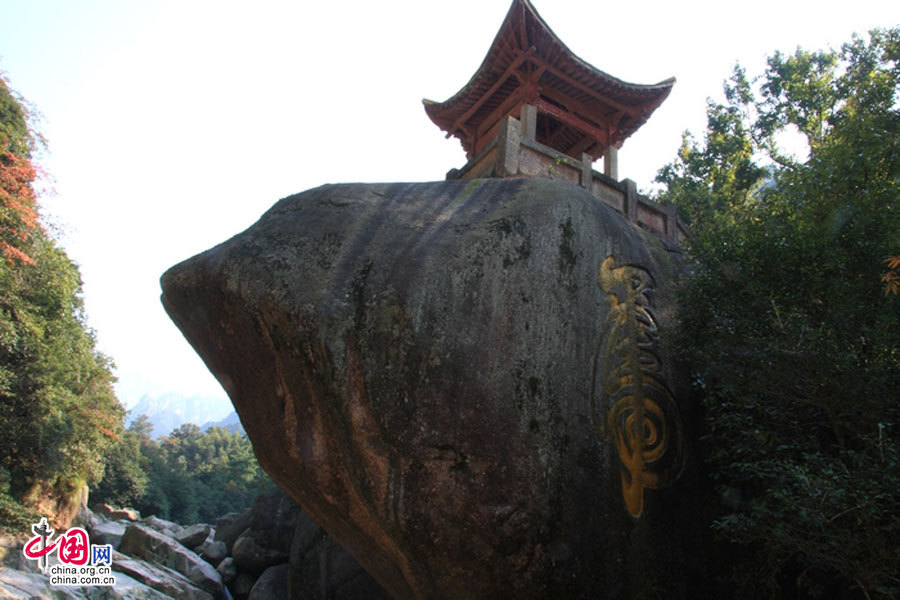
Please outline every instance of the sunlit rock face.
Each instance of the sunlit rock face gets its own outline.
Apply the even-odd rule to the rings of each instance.
[[[164,306],[231,397],[264,469],[367,569],[387,592],[398,598],[626,598],[654,590],[668,598],[688,597],[699,571],[693,519],[692,412],[661,335],[673,318],[673,252],[579,187],[542,178],[408,184],[328,185],[281,200],[246,232],[169,270],[162,278]]]

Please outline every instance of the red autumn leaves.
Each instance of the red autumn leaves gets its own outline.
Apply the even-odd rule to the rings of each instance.
[[[9,149],[4,149],[0,157],[0,251],[9,263],[21,262],[33,264],[33,259],[21,249],[30,234],[38,225],[35,193],[32,184],[36,177],[36,170],[29,159],[12,153]],[[0,147],[7,147],[4,139],[0,138]]]

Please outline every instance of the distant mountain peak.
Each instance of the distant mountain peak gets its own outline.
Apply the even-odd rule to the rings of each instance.
[[[146,415],[153,427],[152,436],[156,438],[167,435],[177,428],[186,423],[201,424],[220,421],[226,419],[234,410],[230,401],[225,397],[195,395],[188,397],[176,392],[168,392],[154,398],[145,394],[129,412],[126,424],[130,424],[142,415]]]
[[[221,427],[231,432],[237,432],[245,435],[245,431],[239,417],[234,410],[230,414],[220,421],[204,423],[201,428],[204,432],[209,430],[212,427]]]

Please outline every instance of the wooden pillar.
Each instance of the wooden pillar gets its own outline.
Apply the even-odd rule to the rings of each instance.
[[[537,117],[537,107],[530,104],[524,104],[521,109],[520,113],[521,127],[521,137],[528,140],[534,141],[536,137]]]
[[[603,156],[604,162],[604,174],[613,179],[618,180],[618,152],[615,146],[610,145],[607,149]]]
[[[521,134],[519,121],[511,116],[507,116],[501,123],[499,129],[497,138],[498,150],[498,156],[495,171],[496,177],[505,177],[518,175],[519,168],[520,138]]]
[[[625,184],[625,200],[624,205],[625,211],[625,215],[630,222],[635,223],[637,222],[637,200],[637,192],[636,183],[630,179],[626,179],[622,182]]]
[[[671,201],[664,202],[664,208],[666,212],[666,227],[665,236],[666,240],[674,244],[678,244],[677,233],[678,223],[677,210],[675,206]]]
[[[593,171],[592,167],[593,163],[593,159],[591,155],[583,152],[581,156],[582,166],[580,181],[581,186],[593,193]]]

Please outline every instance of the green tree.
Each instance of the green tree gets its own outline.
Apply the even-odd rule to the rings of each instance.
[[[97,483],[103,475],[102,453],[120,436],[123,411],[112,391],[111,362],[96,351],[94,336],[85,324],[79,271],[37,221],[35,197],[32,185],[35,170],[29,161],[34,139],[28,127],[27,114],[4,82],[0,80],[0,252],[0,425],[0,471],[2,502],[13,514],[16,505],[46,493],[68,494],[78,482]],[[13,518],[0,526],[18,525]]]
[[[122,458],[114,456],[119,450],[112,448],[106,464],[116,464],[123,459],[129,466],[128,473],[134,473],[130,466],[140,464],[147,477],[144,491],[132,501],[132,505],[146,515],[153,514],[185,524],[199,522],[214,522],[219,516],[250,506],[256,496],[274,489],[274,485],[260,468],[253,453],[251,445],[246,435],[230,432],[223,428],[213,427],[204,433],[194,424],[183,425],[158,441],[150,437],[151,426],[144,416],[132,423],[123,440],[131,436],[139,440],[139,457]],[[107,493],[102,482],[94,498],[115,498],[115,494]],[[115,479],[110,485],[117,491],[123,486]]]
[[[166,492],[170,499],[177,497],[182,498],[178,509],[170,512],[170,517],[180,522],[186,523],[198,520],[211,522],[218,516],[250,505],[255,497],[267,488],[268,479],[257,464],[248,438],[244,435],[227,431],[223,428],[213,427],[203,433],[196,425],[186,424],[177,429],[160,442],[166,453],[169,470],[169,479]]]
[[[883,262],[900,244],[900,29],[873,31],[868,40],[855,38],[838,52],[797,52],[790,56],[774,54],[759,82],[750,82],[739,67],[725,87],[725,104],[709,102],[707,134],[702,144],[687,136],[677,159],[660,172],[661,198],[674,201],[692,227],[687,276],[682,284],[680,344],[696,370],[695,381],[707,408],[710,474],[722,495],[714,527],[756,566],[737,565],[734,572],[737,597],[900,597],[900,401],[900,298],[882,293]],[[796,158],[776,143],[785,131],[800,132],[807,143],[808,156]]]
[[[105,466],[103,478],[91,494],[92,501],[120,507],[129,507],[136,506],[139,500],[146,494],[149,478],[145,470],[148,462],[141,453],[142,441],[140,434],[130,428],[123,433],[119,441],[111,445],[105,459]]]

